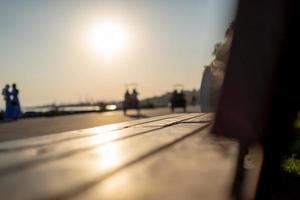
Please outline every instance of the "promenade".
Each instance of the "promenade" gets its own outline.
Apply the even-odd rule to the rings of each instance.
[[[127,116],[124,116],[122,111],[116,111],[97,113],[79,114],[62,116],[54,117],[44,117],[27,119],[23,119],[16,121],[0,123],[0,142],[3,141],[18,139],[36,136],[52,134],[63,132],[94,127],[107,124],[123,122],[150,117],[162,115],[170,114],[171,112],[169,108],[158,108],[154,109],[141,109],[141,115],[137,116],[135,110],[130,110]],[[199,112],[199,108],[188,107],[187,112]],[[182,113],[182,110],[178,108],[178,113]]]

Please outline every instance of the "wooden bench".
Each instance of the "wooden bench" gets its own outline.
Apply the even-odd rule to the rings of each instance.
[[[208,134],[213,118],[213,114],[194,113],[190,114],[174,114],[97,127],[81,130],[0,143],[0,199],[111,199],[116,200],[153,199],[167,199],[178,200],[187,199],[224,200],[229,199],[229,193],[233,176],[237,149],[236,143],[232,141],[215,139],[212,135]]]

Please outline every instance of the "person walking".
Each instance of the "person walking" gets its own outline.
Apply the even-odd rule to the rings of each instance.
[[[11,97],[12,110],[12,114],[14,119],[18,119],[21,115],[21,108],[19,98],[19,89],[18,91],[17,87],[15,83],[13,84],[12,85]]]
[[[138,96],[139,94],[135,88],[134,88],[131,96],[133,103],[134,106],[137,110],[138,114],[140,114],[140,108]]]
[[[127,112],[127,110],[130,106],[131,101],[130,100],[131,96],[128,89],[127,89],[124,95],[123,108],[123,112],[125,116]]]
[[[12,117],[12,113],[13,113],[12,109],[12,105],[11,98],[10,99],[11,94],[9,90],[10,88],[11,87],[7,84],[2,91],[2,94],[4,98],[5,104],[4,120],[5,119],[11,119]]]

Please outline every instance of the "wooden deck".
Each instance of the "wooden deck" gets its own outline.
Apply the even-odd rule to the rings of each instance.
[[[185,199],[224,200],[229,199],[229,192],[232,180],[237,151],[237,145],[234,141],[216,139],[208,133],[213,119],[213,114],[191,113],[193,114],[174,114],[87,129],[0,143],[0,199],[98,199],[127,200],[144,199],[148,200],[163,199],[180,200]]]

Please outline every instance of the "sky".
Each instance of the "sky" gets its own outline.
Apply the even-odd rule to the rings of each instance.
[[[140,94],[140,98],[155,96],[173,90],[173,85],[179,83],[184,85],[184,89],[199,89],[203,70],[203,66],[211,63],[213,47],[216,43],[223,40],[225,30],[234,17],[236,0],[93,0],[0,0],[0,87],[3,88],[5,84],[17,83],[20,91],[20,98],[22,106],[31,106],[52,103],[68,103],[89,100],[122,100],[125,89],[125,85],[129,83],[136,83]],[[107,22],[112,23],[118,26],[125,39],[122,47],[109,56],[98,51],[91,43],[91,32],[99,25]],[[3,99],[0,100],[0,107],[4,107]]]

